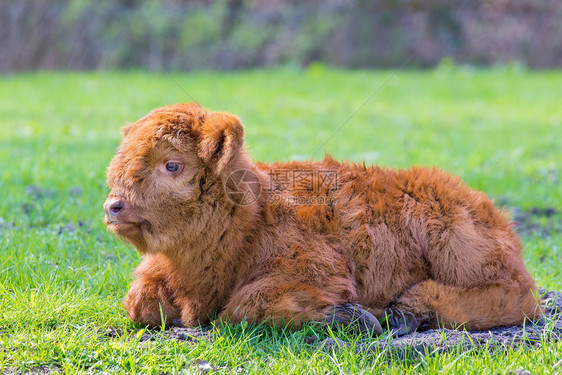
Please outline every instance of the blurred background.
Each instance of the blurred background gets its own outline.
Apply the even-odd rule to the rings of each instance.
[[[306,66],[313,62],[321,62],[330,66],[350,68],[398,67],[410,57],[409,68],[425,68],[435,66],[446,56],[457,63],[484,66],[514,62],[526,67],[540,69],[562,67],[562,0],[271,0],[137,0],[1,0],[0,5],[0,72],[13,72],[40,69],[70,69],[74,70],[140,68],[159,71],[164,67],[170,69],[200,69],[227,70],[284,65]]]

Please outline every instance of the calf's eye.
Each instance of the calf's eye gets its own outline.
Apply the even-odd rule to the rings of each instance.
[[[166,170],[173,173],[176,173],[182,170],[182,164],[178,162],[167,162],[165,166]]]

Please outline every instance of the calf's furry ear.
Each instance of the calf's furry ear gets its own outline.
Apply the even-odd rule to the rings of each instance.
[[[224,112],[210,112],[202,125],[200,132],[200,138],[197,147],[199,155],[202,159],[218,176],[224,169],[235,157],[243,145],[244,139],[244,134],[243,127],[240,120],[237,116]]]

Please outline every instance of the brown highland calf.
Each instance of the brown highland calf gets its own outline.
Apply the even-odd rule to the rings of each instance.
[[[507,217],[482,193],[470,189],[457,178],[434,168],[395,170],[337,161],[327,156],[320,162],[253,163],[244,149],[243,125],[234,114],[207,111],[196,104],[177,104],[155,110],[137,122],[124,128],[122,141],[108,169],[107,182],[111,190],[105,205],[107,228],[131,242],[143,256],[123,305],[132,319],[146,325],[172,324],[194,325],[207,323],[214,314],[232,322],[250,321],[299,328],[303,322],[351,324],[379,335],[382,331],[379,320],[396,335],[437,327],[463,327],[472,331],[519,324],[541,316],[535,283],[522,262],[520,242]]]

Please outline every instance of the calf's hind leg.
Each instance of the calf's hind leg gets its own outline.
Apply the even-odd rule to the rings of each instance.
[[[534,286],[524,287],[515,282],[508,284],[492,284],[467,288],[444,285],[433,280],[426,280],[415,285],[400,296],[395,305],[387,309],[388,327],[398,335],[410,333],[417,328],[426,329],[445,327],[446,328],[464,328],[468,330],[485,330],[498,326],[520,325],[525,319],[532,320],[542,315],[535,294]]]
[[[490,205],[490,209],[479,213],[460,211],[451,225],[443,226],[438,233],[430,232],[430,240],[425,257],[429,264],[429,279],[412,286],[399,296],[395,305],[387,311],[392,314],[388,324],[398,326],[398,333],[408,333],[412,329],[401,327],[409,323],[414,326],[418,323],[422,329],[442,327],[450,328],[461,327],[471,330],[484,330],[499,326],[519,325],[527,319],[532,320],[542,315],[536,295],[536,287],[533,279],[524,266],[521,256],[521,245],[518,239],[508,226],[506,220]],[[493,229],[483,226],[481,222],[495,223],[497,228]],[[477,217],[479,225],[466,218]]]

